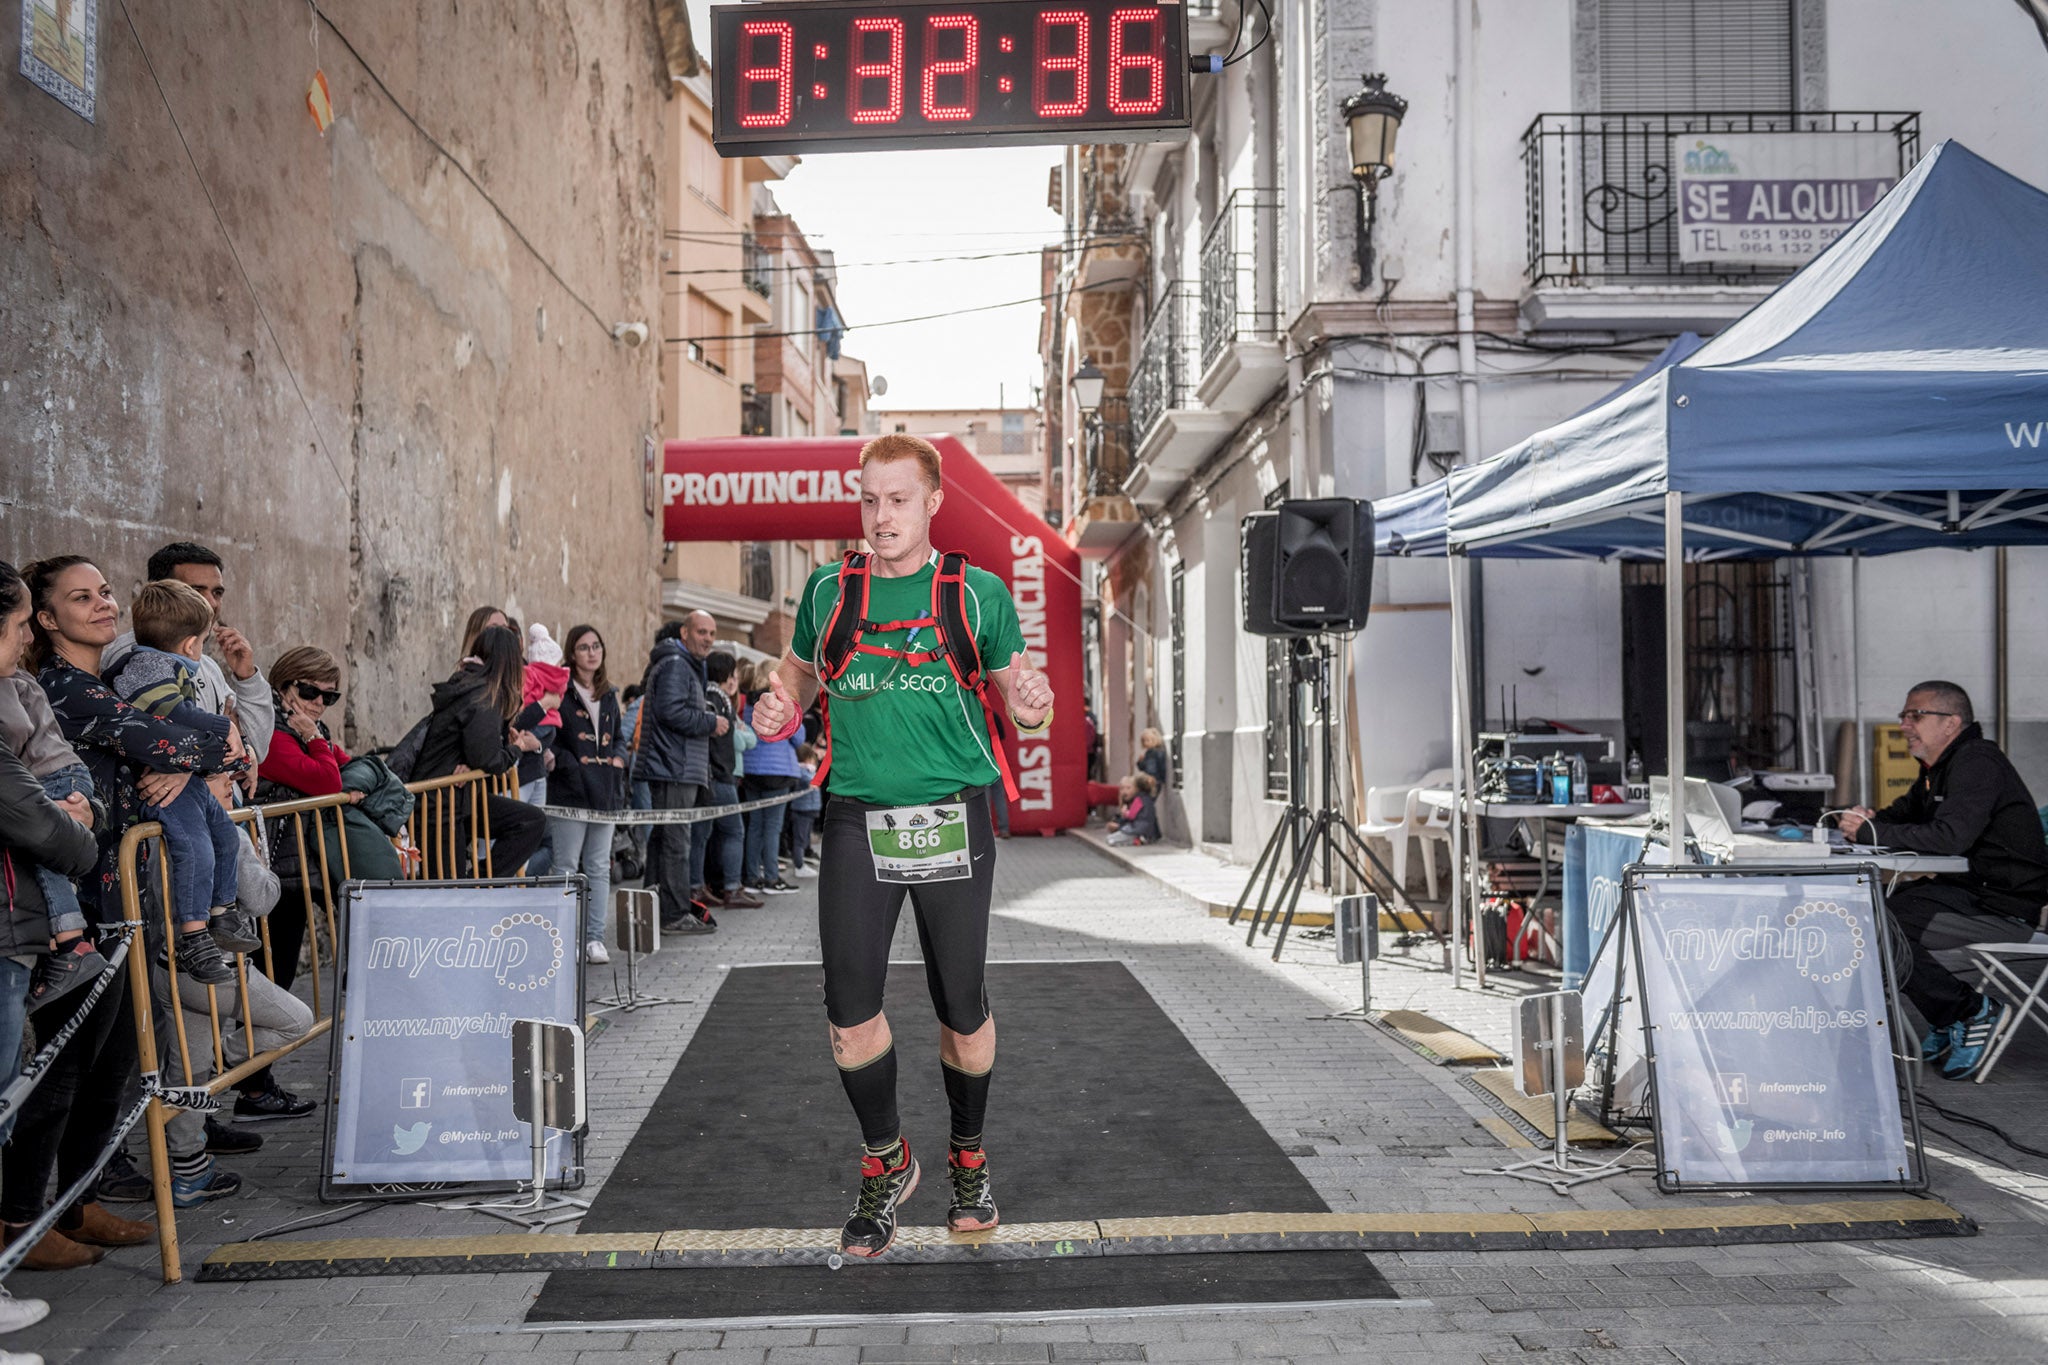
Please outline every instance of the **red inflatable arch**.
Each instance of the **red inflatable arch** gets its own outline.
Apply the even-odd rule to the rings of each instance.
[[[1008,742],[1021,798],[1011,809],[1012,831],[1050,831],[1081,825],[1086,815],[1086,742],[1082,699],[1080,557],[1041,519],[1032,513],[954,437],[930,437],[943,456],[945,499],[933,525],[933,542],[940,550],[965,552],[972,563],[1006,580],[1016,601],[1027,644],[1048,675],[1059,699],[1050,731],[1040,736],[1009,736]],[[667,442],[663,485],[664,539],[671,542],[760,540],[859,539],[858,437],[733,438]]]

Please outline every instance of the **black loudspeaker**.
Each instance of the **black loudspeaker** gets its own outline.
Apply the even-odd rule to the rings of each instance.
[[[1275,509],[1277,540],[1272,614],[1276,621],[1292,626],[1346,631],[1363,627],[1369,611],[1374,554],[1372,504],[1354,499],[1297,499],[1280,502]]]
[[[1279,517],[1275,511],[1263,511],[1247,515],[1241,523],[1241,569],[1243,628],[1249,634],[1271,637],[1287,637],[1313,634],[1319,628],[1313,625],[1295,626],[1279,622],[1274,615],[1279,554]]]

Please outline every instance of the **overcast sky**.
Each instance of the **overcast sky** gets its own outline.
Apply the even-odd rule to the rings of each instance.
[[[1060,217],[1046,207],[1049,169],[1061,158],[1057,146],[970,150],[808,155],[786,180],[769,187],[815,245],[835,251],[839,265],[838,301],[850,328],[844,350],[866,361],[870,376],[886,377],[889,392],[873,404],[880,409],[967,407],[1028,406],[1039,375],[1039,247],[1058,241]],[[1019,306],[892,326],[875,323],[1029,299]]]

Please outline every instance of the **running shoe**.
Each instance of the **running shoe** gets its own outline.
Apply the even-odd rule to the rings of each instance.
[[[97,1190],[98,1199],[105,1202],[139,1203],[153,1199],[153,1188],[150,1178],[139,1171],[124,1150],[117,1150],[100,1175]]]
[[[949,1229],[958,1232],[985,1230],[995,1227],[1000,1219],[993,1195],[985,1150],[953,1148],[949,1156],[949,1171],[952,1187],[952,1195],[947,1220]]]
[[[1945,1078],[1958,1081],[1970,1079],[1982,1064],[1990,1043],[2006,1013],[2006,1006],[1987,995],[1982,997],[1979,1010],[1956,1026],[1955,1040],[1942,1072]]]
[[[870,1259],[882,1255],[892,1243],[896,1232],[898,1206],[915,1191],[919,1178],[919,1167],[905,1139],[899,1139],[896,1163],[891,1165],[883,1158],[864,1153],[861,1164],[862,1180],[858,1202],[841,1233],[841,1252]]]
[[[233,1118],[236,1123],[243,1123],[297,1119],[312,1114],[317,1107],[317,1102],[298,1097],[273,1082],[260,1091],[242,1091],[234,1104]]]
[[[206,1137],[205,1149],[209,1154],[239,1156],[262,1149],[263,1140],[260,1135],[232,1125],[223,1123],[210,1116],[203,1123]]]
[[[1924,1063],[1931,1064],[1941,1061],[1952,1049],[1960,1026],[1953,1024],[1946,1026],[1931,1028],[1921,1042],[1921,1058]]]
[[[210,1201],[235,1195],[241,1189],[242,1180],[239,1175],[221,1168],[208,1156],[201,1170],[190,1176],[172,1175],[172,1203],[177,1209],[190,1209]]]

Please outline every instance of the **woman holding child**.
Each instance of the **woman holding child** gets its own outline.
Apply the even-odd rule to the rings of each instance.
[[[176,799],[193,778],[231,767],[231,738],[174,724],[125,703],[100,677],[101,655],[118,633],[119,607],[103,574],[85,557],[65,556],[30,565],[26,573],[37,675],[64,737],[84,761],[109,818],[95,829],[98,848],[95,869],[78,884],[87,919],[108,923],[121,919],[116,854],[125,831]],[[0,1155],[0,1217],[10,1238],[41,1214],[53,1173],[66,1188],[92,1166],[119,1121],[123,1098],[137,1073],[136,1035],[128,1017],[125,972],[108,987],[21,1110],[11,1141]],[[25,1263],[50,1268],[88,1264],[99,1258],[95,1247],[148,1239],[148,1227],[115,1218],[93,1201],[71,1209]],[[49,1036],[65,1024],[72,1008],[62,999],[29,1017],[38,1036]]]

